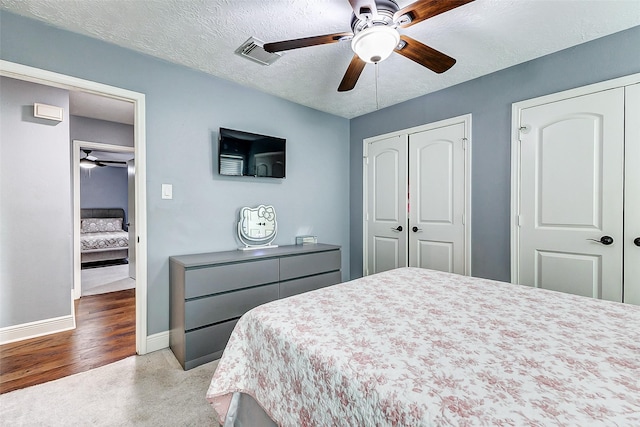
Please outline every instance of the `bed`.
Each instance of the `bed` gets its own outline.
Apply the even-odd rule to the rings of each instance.
[[[265,304],[246,313],[238,322],[211,381],[207,395],[221,425],[341,426],[588,425],[640,426],[640,307],[471,277],[415,268],[401,268]]]
[[[80,235],[81,251],[81,263],[84,264],[101,261],[125,260],[128,256],[128,233],[124,209],[120,208],[82,208],[81,213]]]

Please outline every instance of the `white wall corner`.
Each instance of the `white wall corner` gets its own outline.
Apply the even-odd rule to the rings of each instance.
[[[170,347],[169,346],[169,331],[166,331],[147,336],[146,353],[150,353],[156,351]]]
[[[75,329],[75,323],[72,315],[68,315],[55,318],[48,319],[11,326],[0,329],[0,345],[42,336],[46,335]]]

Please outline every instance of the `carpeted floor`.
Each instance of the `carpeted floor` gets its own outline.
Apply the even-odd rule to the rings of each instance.
[[[217,426],[214,416],[214,411],[204,397],[217,365],[217,360],[184,372],[169,348],[143,356],[133,356],[111,364],[58,380],[0,395],[0,424],[8,426],[205,426]]]

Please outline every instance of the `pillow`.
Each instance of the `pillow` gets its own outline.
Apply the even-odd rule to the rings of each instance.
[[[122,231],[122,218],[85,218],[81,220],[81,232],[85,233],[98,232],[105,232]]]

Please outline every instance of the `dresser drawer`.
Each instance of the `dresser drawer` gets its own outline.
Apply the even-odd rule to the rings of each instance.
[[[337,270],[341,269],[341,259],[340,250],[328,251],[299,255],[284,257],[280,258],[280,280],[285,280]]]
[[[239,317],[251,309],[259,305],[278,299],[279,291],[278,284],[272,284],[243,290],[187,301],[185,304],[185,329],[189,330],[210,324],[219,322],[230,319]]]
[[[244,262],[197,269],[190,269],[185,272],[185,299],[193,298],[237,289],[265,284],[278,282],[279,276],[278,272],[279,264],[278,259],[270,259],[251,262]]]
[[[200,359],[200,363],[204,363],[201,358],[209,356],[210,360],[220,357],[238,320],[230,321],[211,326],[186,333],[185,338],[185,345],[186,349],[185,360],[185,369],[190,369],[192,363],[189,362]]]
[[[318,275],[306,277],[301,279],[295,279],[280,283],[280,298],[284,298],[298,294],[322,288],[328,286],[336,284],[341,282],[341,271],[336,271],[334,272],[326,273]]]

